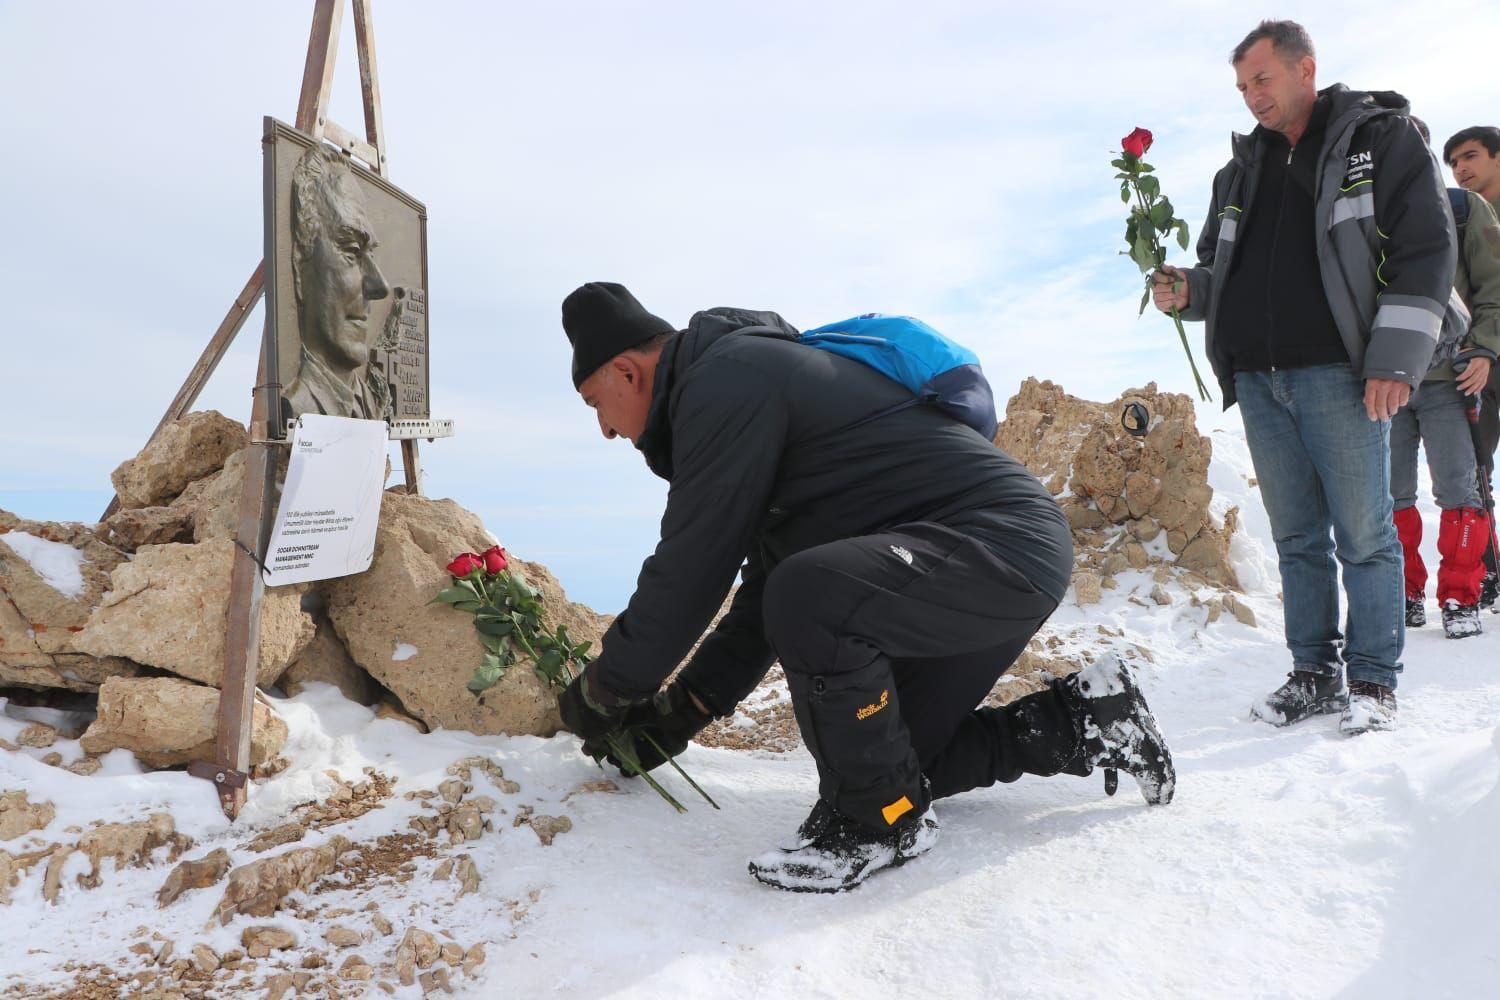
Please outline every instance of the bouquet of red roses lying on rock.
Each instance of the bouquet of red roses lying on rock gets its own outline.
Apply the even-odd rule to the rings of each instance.
[[[593,658],[589,654],[590,642],[572,643],[564,624],[553,630],[544,625],[540,594],[508,569],[508,559],[504,549],[496,545],[483,553],[461,553],[446,568],[454,581],[432,600],[471,613],[485,651],[467,687],[477,695],[494,685],[522,655],[533,660],[537,674],[553,689],[563,692]],[[641,763],[634,749],[637,739],[657,752],[715,809],[719,806],[657,743],[648,730],[627,727],[603,738],[609,755],[626,775],[640,775],[665,800],[681,813],[686,808],[657,781]]]

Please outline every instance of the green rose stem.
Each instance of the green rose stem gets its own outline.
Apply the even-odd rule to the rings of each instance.
[[[1174,306],[1170,309],[1170,314],[1182,345],[1187,356],[1200,398],[1206,401],[1211,399],[1195,363],[1178,309]],[[1160,241],[1154,226],[1150,227],[1151,248],[1155,263],[1154,270],[1159,271],[1165,264],[1165,250]],[[1132,178],[1130,182],[1143,216],[1149,224],[1151,207],[1135,178]],[[1152,273],[1148,272],[1145,278],[1148,294],[1153,280]]]
[[[433,598],[433,603],[444,603],[473,614],[486,653],[467,686],[476,696],[493,685],[516,660],[516,648],[534,661],[537,674],[552,688],[563,691],[577,676],[571,664],[585,666],[592,659],[588,654],[589,642],[572,645],[564,625],[551,634],[541,628],[541,609],[537,594],[526,584],[502,569],[492,574],[488,583],[483,565],[477,565]],[[687,809],[646,770],[625,737],[630,730],[604,738],[612,754],[625,766],[621,769],[639,776],[679,813]],[[637,733],[683,777],[714,809],[721,808],[649,734],[643,730]]]
[[[681,767],[672,756],[666,754],[654,738],[643,728],[638,735],[646,741],[690,786],[716,810],[721,809],[710,795],[695,782]]]
[[[1151,190],[1147,192],[1143,177],[1154,169],[1137,155],[1127,150],[1111,163],[1120,171],[1115,177],[1122,181],[1121,198],[1128,203],[1133,193],[1136,202],[1127,225],[1126,240],[1131,249],[1124,252],[1133,259],[1144,274],[1146,287],[1139,307],[1142,313],[1151,299],[1152,274],[1165,266],[1165,251],[1158,234],[1176,229],[1179,244],[1186,251],[1188,240],[1187,223],[1174,217],[1170,200],[1159,198],[1160,186],[1156,178],[1149,178]],[[1170,314],[1189,363],[1200,399],[1207,401],[1212,398],[1202,380],[1185,333],[1179,311],[1173,306]],[[1150,133],[1145,133],[1147,149],[1150,141]]]
[[[685,813],[687,809],[650,775],[649,771],[642,767],[637,756],[622,743],[613,733],[605,737],[607,744],[618,759],[646,781],[650,787],[679,813]],[[565,688],[576,678],[564,664],[549,683],[560,690]],[[689,783],[707,799],[707,795],[689,778]],[[557,683],[566,676],[566,683]],[[677,767],[678,771],[686,777],[681,768]]]

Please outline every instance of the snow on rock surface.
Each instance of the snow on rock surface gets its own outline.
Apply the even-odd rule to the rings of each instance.
[[[1239,434],[1214,435],[1214,499],[1246,513],[1228,551],[1259,629],[1225,615],[1208,628],[1210,588],[1129,568],[1087,609],[1065,604],[1049,624],[1048,652],[1081,660],[1108,649],[1130,660],[1174,750],[1179,789],[1172,805],[1147,809],[1129,783],[1106,799],[1099,778],[1027,778],[936,803],[943,834],[933,852],[844,896],[779,894],[748,877],[745,861],[788,839],[814,799],[816,779],[808,756],[690,746],[681,762],[724,809],[703,807],[673,774],[662,776],[691,809],[677,816],[641,783],[598,770],[570,737],[486,736],[441,729],[424,736],[315,684],[275,706],[287,725],[287,770],[255,784],[240,822],[227,823],[208,784],[179,772],[143,773],[118,751],[90,778],[43,764],[41,748],[0,754],[0,785],[56,810],[46,824],[0,845],[0,879],[10,881],[0,916],[27,936],[0,964],[0,994],[38,997],[96,977],[170,975],[185,995],[264,996],[268,985],[335,981],[344,995],[385,982],[404,999],[445,978],[458,996],[703,997],[1350,997],[1490,997],[1500,970],[1494,918],[1500,873],[1500,617],[1485,615],[1486,635],[1453,643],[1432,627],[1409,633],[1397,730],[1345,739],[1330,715],[1282,730],[1247,720],[1248,703],[1279,683],[1286,668],[1274,556]],[[170,812],[187,862],[224,848],[233,870],[301,849],[331,847],[333,870],[278,899],[271,916],[216,916],[229,876],[157,908],[157,895],[177,862],[160,846],[145,867],[104,867],[94,889],[82,849],[60,867],[58,905],[43,900],[46,862],[24,860],[49,845],[77,846],[91,821],[133,822]],[[247,928],[279,926],[296,944],[260,959],[236,956]],[[524,827],[541,817],[571,821],[549,846]],[[339,952],[335,927],[358,932],[361,944]],[[48,749],[75,756],[77,741],[61,736]],[[1172,601],[1136,603],[1158,586]],[[22,720],[0,718],[0,735],[20,730]]]
[[[44,539],[23,531],[10,531],[0,538],[0,544],[6,545],[29,565],[45,583],[69,599],[76,599],[84,593],[85,582],[82,570],[84,556],[82,552],[67,543]]]

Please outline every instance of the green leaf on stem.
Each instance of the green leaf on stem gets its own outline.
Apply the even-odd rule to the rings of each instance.
[[[563,662],[563,655],[555,650],[549,650],[537,661],[536,672],[550,681],[557,673]]]
[[[472,602],[476,596],[472,589],[459,585],[443,589],[428,603],[439,603],[456,604],[460,602]]]
[[[1142,315],[1151,298],[1151,289],[1148,283],[1148,286],[1142,296],[1138,312],[1138,316]]]
[[[491,687],[501,679],[504,673],[504,667],[500,660],[492,654],[486,653],[479,667],[475,669],[474,673],[466,686],[471,692],[479,693]]]
[[[1170,201],[1164,198],[1155,203],[1150,210],[1150,219],[1153,226],[1160,231],[1166,232],[1172,223],[1173,211]]]
[[[1187,223],[1182,220],[1174,220],[1174,226],[1177,231],[1177,241],[1182,250],[1187,251],[1189,242],[1189,232]]]
[[[1160,183],[1155,177],[1149,176],[1144,176],[1137,182],[1140,189],[1149,204],[1160,195]]]
[[[1131,256],[1143,273],[1148,271],[1155,267],[1157,263],[1154,242],[1149,235],[1142,234],[1138,236],[1131,250]]]
[[[505,620],[487,620],[476,618],[475,626],[477,630],[484,634],[497,637],[510,635],[514,630],[515,626],[513,621]]]

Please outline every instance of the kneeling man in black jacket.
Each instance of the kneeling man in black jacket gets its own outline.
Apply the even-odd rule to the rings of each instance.
[[[912,393],[871,367],[796,342],[798,332],[774,313],[722,308],[697,313],[682,333],[648,311],[620,284],[582,285],[563,302],[562,323],[573,347],[573,381],[607,437],[629,439],[670,489],[658,546],[642,567],[635,594],[604,637],[602,653],[559,699],[563,722],[598,756],[604,736],[625,726],[647,726],[663,750],[675,756],[710,720],[730,714],[778,658],[784,669],[801,734],[818,767],[820,796],[790,846],[751,860],[750,873],[767,884],[794,891],[840,891],[928,851],[938,838],[932,800],[1028,774],[1089,774],[1096,767],[1131,772],[1149,803],[1169,802],[1175,781],[1169,752],[1126,667],[1111,657],[1003,708],[977,708],[1057,605],[1068,585],[1073,556],[1069,528],[1057,504],[1029,472],[973,429],[928,406],[896,407]],[[669,686],[658,690],[716,614],[739,573],[743,578],[730,609]],[[634,748],[647,768],[664,762],[644,740]]]

